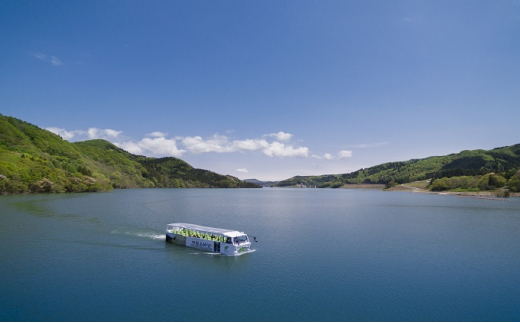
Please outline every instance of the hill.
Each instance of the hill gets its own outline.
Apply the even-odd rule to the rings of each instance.
[[[253,183],[262,186],[270,186],[268,187],[277,186],[275,185],[279,182],[275,181],[263,181],[256,179],[245,179],[244,182]]]
[[[221,187],[225,188],[256,187],[261,186],[241,181],[235,177],[221,175],[210,171],[194,168],[182,160],[175,158],[151,158],[131,154],[104,140],[93,140],[82,142],[71,143],[48,131],[13,117],[0,115],[0,194],[83,192],[105,191],[115,188],[185,187]]]
[[[386,163],[345,174],[314,176],[298,176],[279,182],[277,186],[293,186],[297,184],[314,185],[321,187],[329,187],[336,188],[348,184],[385,184],[387,188],[399,184],[430,179],[429,189],[442,191],[443,190],[466,189],[487,190],[506,186],[514,192],[520,191],[520,144],[510,146],[497,148],[490,150],[466,150],[459,153],[445,156],[435,156],[422,159],[414,159],[407,161]]]

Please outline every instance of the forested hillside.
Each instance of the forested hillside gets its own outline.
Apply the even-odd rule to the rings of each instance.
[[[105,191],[115,188],[185,187],[216,187],[231,188],[259,186],[241,181],[237,178],[195,168],[178,158],[150,158],[131,154],[104,140],[93,140],[82,142],[71,143],[52,133],[36,126],[12,117],[7,117],[0,114],[0,194],[83,192]]]
[[[384,184],[389,187],[399,184],[422,180],[431,179],[430,189],[439,191],[459,189],[472,190],[489,190],[501,187],[506,187],[515,192],[520,191],[520,144],[504,147],[487,150],[468,150],[445,156],[437,156],[421,159],[414,159],[407,161],[386,163],[346,174],[315,176],[298,176],[279,182],[278,186],[291,186],[301,183],[307,185],[316,185],[320,187],[340,187],[345,184]]]

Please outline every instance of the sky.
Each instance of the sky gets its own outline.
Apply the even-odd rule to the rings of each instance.
[[[0,5],[0,114],[18,118],[54,132],[71,141],[103,138],[132,153],[153,157],[178,157],[196,167],[244,179],[281,180],[298,175],[342,174],[383,163],[450,154],[473,149],[487,149],[520,143],[520,0],[396,1],[344,0],[187,1],[1,0]]]

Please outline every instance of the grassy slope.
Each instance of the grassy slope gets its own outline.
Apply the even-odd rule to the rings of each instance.
[[[88,141],[75,143],[83,153],[103,167],[111,167],[112,171],[109,175],[111,183],[115,183],[115,187],[163,187],[167,188],[188,187],[215,187],[228,188],[251,187],[257,187],[259,186],[243,182],[236,177],[221,175],[210,171],[194,168],[183,160],[174,157],[156,158],[151,158],[131,154],[104,140],[90,140]]]
[[[90,164],[78,149],[58,136],[50,132],[12,117],[0,116],[0,193],[49,192],[73,192],[106,190],[111,188],[110,184],[102,178],[97,178],[88,171]]]
[[[163,158],[159,159],[133,155],[104,140],[92,140],[83,142],[69,143],[53,133],[17,119],[0,115],[0,194],[43,193],[102,191],[114,188],[181,187],[259,187],[253,184],[245,183],[234,177],[221,175],[204,170],[196,169],[178,158]]]
[[[387,163],[345,174],[316,176],[298,176],[279,182],[278,186],[290,186],[299,183],[321,187],[339,187],[344,184],[354,184],[367,183],[392,185],[424,180],[432,178],[436,179],[469,176],[477,177],[492,172],[499,173],[508,180],[515,176],[515,172],[520,168],[520,144],[498,148],[489,151],[483,150],[468,150],[445,156],[437,156],[421,159],[413,159],[408,161]]]
[[[102,177],[109,181],[114,188],[141,188],[155,187],[155,184],[149,179],[147,170],[137,161],[135,156],[104,140],[97,139],[83,142],[76,142],[71,144],[79,149],[90,162],[91,167],[96,170],[95,176]]]

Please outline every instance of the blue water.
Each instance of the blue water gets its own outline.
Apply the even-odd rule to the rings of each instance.
[[[286,189],[143,189],[139,190],[117,190],[109,193],[23,196],[0,196],[0,320],[5,321],[520,321],[520,199],[512,198],[505,202],[436,195],[370,190]],[[165,225],[172,222],[184,222],[240,230],[257,237],[256,252],[238,257],[218,256],[164,242]]]

